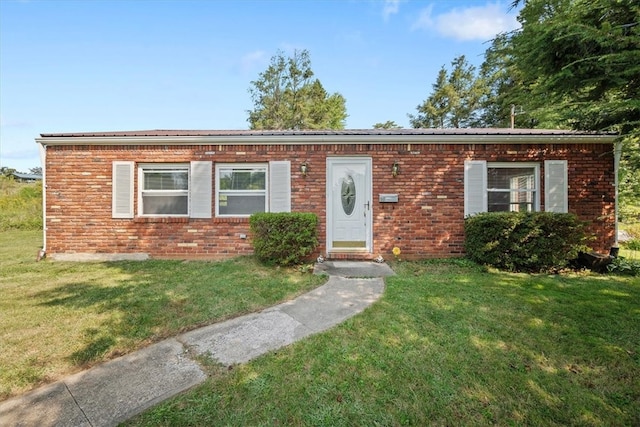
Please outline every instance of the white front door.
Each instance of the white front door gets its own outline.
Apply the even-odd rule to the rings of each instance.
[[[372,219],[371,158],[359,157],[352,157],[348,158],[327,158],[327,252],[360,252],[371,253],[372,236],[371,229]]]

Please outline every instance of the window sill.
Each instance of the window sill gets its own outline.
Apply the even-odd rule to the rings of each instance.
[[[185,223],[189,222],[190,218],[188,217],[135,217],[133,222],[140,223]]]
[[[215,217],[211,220],[215,223],[248,223],[249,221],[249,217]]]
[[[133,221],[136,223],[186,223],[196,221],[205,221],[215,223],[249,223],[249,217],[224,217],[202,218],[178,217],[135,217]]]

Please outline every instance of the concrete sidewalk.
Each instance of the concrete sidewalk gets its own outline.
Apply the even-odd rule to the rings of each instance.
[[[118,358],[18,397],[0,403],[0,426],[113,426],[130,418],[156,404],[205,381],[206,375],[195,360],[196,356],[207,355],[225,365],[246,362],[256,357],[332,327],[362,311],[380,297],[384,289],[383,277],[394,274],[387,265],[368,262],[329,261],[316,265],[316,274],[329,274],[328,283],[295,299],[261,311],[195,330],[155,344],[134,353]]]

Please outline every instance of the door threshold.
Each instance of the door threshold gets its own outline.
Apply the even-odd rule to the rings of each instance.
[[[343,250],[338,251],[332,251],[327,254],[327,259],[332,260],[371,260],[375,258],[370,252],[361,250],[349,250],[347,251]]]

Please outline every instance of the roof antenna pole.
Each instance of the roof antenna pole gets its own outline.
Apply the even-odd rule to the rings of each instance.
[[[515,129],[515,119],[516,115],[522,114],[526,113],[525,112],[522,107],[523,106],[519,106],[519,110],[520,111],[516,112],[516,106],[515,104],[511,104],[510,115],[510,119],[511,129]]]
[[[515,104],[511,104],[510,117],[511,130],[512,129],[514,129],[515,123],[515,114],[516,116],[515,109]]]

